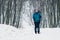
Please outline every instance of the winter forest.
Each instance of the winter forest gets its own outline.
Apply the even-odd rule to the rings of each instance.
[[[23,27],[24,23],[24,22],[29,25],[32,26],[30,25],[34,25],[34,23],[32,17],[35,7],[36,8],[40,9],[40,10],[42,14],[42,20],[40,24],[40,27],[43,28],[55,28],[60,27],[60,0],[0,0],[0,24],[5,24],[17,27],[18,28]]]

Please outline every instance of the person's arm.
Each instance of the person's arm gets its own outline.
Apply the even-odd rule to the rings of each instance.
[[[34,17],[34,13],[33,16],[33,20],[35,20]]]
[[[40,22],[42,20],[42,16],[40,12]]]
[[[34,13],[32,16],[32,25],[34,25]]]

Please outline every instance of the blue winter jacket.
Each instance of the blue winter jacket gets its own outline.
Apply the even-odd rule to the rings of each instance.
[[[41,12],[36,12],[33,14],[33,18],[34,22],[40,22],[42,17]]]

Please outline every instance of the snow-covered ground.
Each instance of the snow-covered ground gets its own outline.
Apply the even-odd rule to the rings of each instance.
[[[3,24],[0,24],[0,40],[60,40],[60,28],[42,28],[40,29],[41,33],[39,34],[35,34],[34,31],[34,25],[31,24],[30,17],[28,16],[32,16],[27,13],[31,13],[28,11],[32,8],[33,9],[32,5],[30,9],[29,7],[29,3],[28,0],[25,4],[24,2],[24,7],[22,8],[23,12],[22,10],[21,14],[22,12],[21,17],[22,17],[21,20],[21,24],[22,28],[18,28],[18,29],[12,26]],[[29,25],[30,22],[31,25]],[[25,12],[24,9],[24,8],[25,8]],[[33,11],[33,10],[32,9],[32,11]]]
[[[35,34],[34,32],[34,28],[30,27],[31,28],[22,28],[18,29],[14,27],[8,25],[2,24],[0,24],[0,40],[60,40],[60,29],[58,28],[41,28],[41,33],[39,34]],[[29,26],[28,25],[28,27],[29,27]]]

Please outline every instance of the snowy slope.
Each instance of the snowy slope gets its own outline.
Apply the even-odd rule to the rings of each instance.
[[[8,25],[2,24],[0,24],[0,40],[60,40],[60,29],[58,28],[41,28],[41,33],[40,34],[36,34],[35,35],[34,30],[31,26],[31,28],[22,28],[24,29],[20,28],[22,29],[18,29],[14,27]]]

